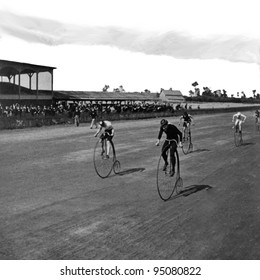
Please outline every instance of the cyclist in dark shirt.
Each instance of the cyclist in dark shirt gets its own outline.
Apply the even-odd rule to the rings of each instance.
[[[254,113],[256,123],[259,123],[260,115],[260,110],[257,110],[256,108],[255,115]]]
[[[180,118],[179,126],[182,119],[183,121],[183,128],[182,130],[184,136],[185,134],[184,135],[185,131],[187,128],[190,129],[190,126],[193,120],[193,117],[185,111],[181,117]]]
[[[164,131],[165,135],[166,133],[166,139],[163,145],[162,150],[162,156],[164,160],[165,164],[163,170],[164,171],[165,171],[168,165],[167,158],[167,150],[172,146],[171,152],[170,156],[172,165],[172,169],[170,172],[170,176],[174,176],[175,170],[175,163],[176,161],[175,156],[175,152],[177,148],[177,144],[179,143],[180,148],[182,145],[182,134],[180,130],[174,125],[173,124],[169,124],[167,120],[163,119],[162,119],[160,123],[161,124],[160,129],[158,136],[158,141],[157,139],[156,145],[159,146],[160,140]]]

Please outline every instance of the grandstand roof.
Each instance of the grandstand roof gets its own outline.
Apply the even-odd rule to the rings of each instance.
[[[17,75],[18,73],[22,74],[26,74],[38,72],[50,72],[54,69],[56,69],[56,67],[54,67],[39,65],[26,63],[13,61],[4,60],[0,60],[0,76],[4,76],[8,77],[13,75]]]
[[[159,99],[157,95],[157,93],[150,93],[142,92],[144,93],[134,92],[118,92],[88,91],[54,91],[54,97],[55,99],[64,100],[94,100],[103,101],[101,100],[108,101],[123,101],[127,100],[146,101],[158,101]]]

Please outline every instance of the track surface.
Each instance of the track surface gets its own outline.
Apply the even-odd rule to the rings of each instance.
[[[211,115],[195,116],[195,125],[192,132],[194,145],[192,153],[185,155],[179,150],[184,189],[181,195],[166,202],[160,200],[156,187],[156,169],[161,147],[155,146],[159,128],[159,119],[114,122],[116,134],[114,138],[118,158],[121,163],[121,173],[117,175],[112,174],[106,179],[99,178],[96,174],[92,162],[93,148],[97,139],[93,137],[95,131],[85,124],[78,127],[70,126],[57,126],[0,132],[0,259],[170,259],[260,259],[260,133],[254,131],[252,112],[244,112],[248,117],[244,126],[244,146],[234,147],[231,113]],[[177,124],[178,118],[168,118],[172,123]]]

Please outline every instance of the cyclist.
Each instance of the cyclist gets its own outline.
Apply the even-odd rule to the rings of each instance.
[[[162,156],[164,160],[165,164],[163,168],[163,171],[165,171],[168,165],[167,158],[167,150],[172,146],[170,157],[172,165],[172,170],[170,170],[170,176],[174,176],[175,172],[175,163],[176,161],[175,156],[175,152],[177,148],[177,144],[179,141],[179,145],[181,148],[182,144],[181,142],[182,140],[182,134],[180,130],[174,125],[173,124],[169,124],[167,120],[166,119],[162,119],[160,123],[160,130],[158,135],[158,139],[156,143],[157,146],[159,146],[160,140],[164,131],[165,135],[166,133],[166,139],[163,145],[162,150]],[[170,141],[173,140],[175,141]]]
[[[193,120],[193,118],[189,113],[188,115],[187,111],[184,111],[183,115],[180,117],[179,126],[182,119],[183,121],[183,127],[182,132],[184,136],[185,134],[185,132],[187,128],[189,132],[190,130],[190,126]],[[186,140],[185,138],[184,140]]]
[[[255,116],[255,120],[256,124],[260,122],[260,113],[259,109],[256,109],[254,116]]]
[[[245,122],[246,118],[246,116],[245,115],[240,113],[241,112],[237,112],[237,113],[233,115],[232,120],[232,122],[235,122],[234,126],[231,128],[236,128],[236,132],[238,127],[239,133],[241,133],[242,129],[242,123]]]
[[[99,128],[97,132],[96,132],[94,136],[97,137],[97,136],[103,129],[103,132],[100,137],[100,138],[102,142],[102,152],[101,157],[105,152],[104,146],[104,142],[108,143],[107,144],[106,149],[106,158],[109,158],[110,144],[110,142],[114,135],[114,129],[110,121],[104,120],[99,122]],[[103,141],[107,139],[110,140],[110,141]]]

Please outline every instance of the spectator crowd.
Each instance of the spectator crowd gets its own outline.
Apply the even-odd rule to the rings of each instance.
[[[169,104],[165,104],[157,102],[135,101],[113,102],[108,103],[106,102],[94,102],[80,101],[76,102],[66,101],[60,101],[55,104],[47,106],[48,105],[24,105],[17,103],[8,106],[4,106],[0,104],[0,117],[13,117],[20,118],[24,117],[43,116],[49,116],[66,115],[72,119],[79,111],[80,114],[85,113],[89,114],[89,115],[93,114],[93,109],[97,115],[104,114],[128,113],[147,112],[174,112],[174,107]]]

